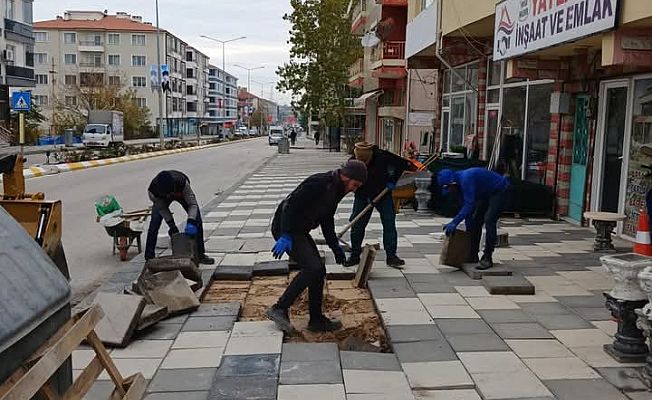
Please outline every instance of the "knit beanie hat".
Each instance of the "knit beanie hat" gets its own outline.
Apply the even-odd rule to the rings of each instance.
[[[373,144],[363,141],[364,142],[359,142],[355,144],[354,150],[354,154],[356,159],[361,161],[367,165],[372,159],[373,155]]]
[[[339,173],[349,178],[360,182],[365,183],[367,179],[367,170],[366,166],[363,162],[356,160],[350,159],[339,169]]]

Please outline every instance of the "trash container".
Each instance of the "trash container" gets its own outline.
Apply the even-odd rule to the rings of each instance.
[[[278,145],[278,153],[281,154],[289,154],[290,152],[290,143],[288,137],[284,137],[279,140]]]
[[[71,317],[70,299],[71,289],[66,279],[59,271],[45,252],[4,209],[0,206],[0,364],[0,383],[4,381],[43,344],[55,334]],[[70,359],[62,365],[51,381],[61,395],[72,384],[72,365]]]
[[[64,131],[64,143],[66,147],[72,147],[73,143],[74,130],[70,128]]]

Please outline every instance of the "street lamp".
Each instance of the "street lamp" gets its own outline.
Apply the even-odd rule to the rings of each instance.
[[[242,69],[247,70],[247,99],[249,100],[250,91],[251,77],[251,71],[265,68],[266,67],[262,66],[251,68],[244,67],[240,65],[236,64],[234,64],[234,66]],[[251,119],[249,116],[248,121],[248,129],[252,128],[251,127]]]
[[[222,67],[223,73],[226,73],[225,66],[225,47],[226,43],[234,42],[235,41],[239,40],[246,39],[246,36],[243,36],[235,38],[228,40],[222,40],[218,39],[205,35],[201,35],[200,37],[213,41],[217,42],[222,44],[223,55],[222,62],[223,60]]]
[[[157,46],[157,59],[158,81],[159,86],[158,95],[158,109],[157,128],[159,136],[161,149],[165,148],[164,147],[164,135],[162,127],[163,99],[162,83],[161,60],[160,37],[159,12],[159,1],[155,0],[156,16],[156,24]]]

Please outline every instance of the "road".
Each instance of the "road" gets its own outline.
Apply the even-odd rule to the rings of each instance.
[[[125,210],[141,209],[149,205],[146,190],[152,178],[161,170],[176,169],[184,172],[190,177],[193,189],[201,206],[212,200],[217,192],[225,191],[261,165],[275,153],[277,147],[269,147],[266,137],[254,140],[185,153],[66,173],[27,180],[27,192],[45,192],[47,199],[60,199],[63,203],[63,241],[70,269],[73,292],[76,296],[83,293],[108,276],[120,270],[122,264],[117,257],[111,255],[111,240],[102,227],[95,222],[94,201],[105,194],[114,194]],[[183,222],[185,214],[179,206],[173,209],[178,222]]]

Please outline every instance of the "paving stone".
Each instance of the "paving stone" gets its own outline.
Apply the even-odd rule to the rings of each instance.
[[[532,315],[553,315],[557,314],[560,315],[569,313],[569,309],[562,304],[555,302],[548,303],[524,303],[519,306],[526,312]]]
[[[607,381],[603,379],[565,379],[563,380],[550,380],[545,382],[546,385],[558,400],[627,400],[626,397]]]
[[[228,316],[237,316],[240,314],[240,310],[241,306],[239,302],[224,302],[222,303],[214,303],[202,304],[197,310],[192,313],[192,317],[205,317]]]
[[[408,363],[402,363],[403,370],[407,376],[410,386],[414,389],[465,389],[474,387],[473,381],[460,361],[453,361],[428,362]]]
[[[141,372],[146,380],[152,379],[160,365],[162,360],[161,358],[136,358],[120,359],[117,358],[113,359],[114,363],[123,376],[126,377]],[[109,380],[111,379],[107,372],[105,371],[99,375],[98,380]]]
[[[172,340],[141,340],[130,343],[129,347],[122,349],[114,349],[111,353],[112,358],[163,358],[169,350],[173,342]]]
[[[491,295],[484,287],[478,286],[456,286],[455,289],[459,293],[464,297],[487,297]]]
[[[251,252],[255,253],[262,252],[270,252],[275,243],[274,239],[268,238],[261,238],[259,239],[248,239],[239,251],[246,252]],[[248,220],[251,221],[251,219]]]
[[[369,370],[392,371],[401,371],[401,367],[396,355],[389,353],[370,353],[353,351],[343,351],[340,353],[342,369],[357,370]]]
[[[112,381],[102,381],[96,380],[92,385],[88,393],[84,396],[84,400],[104,400],[108,399],[116,387]]]
[[[210,389],[216,372],[216,368],[196,368],[193,369],[159,370],[150,383],[147,390],[149,392],[176,392],[199,391],[206,391]]]
[[[432,283],[415,282],[410,284],[415,292],[420,293],[456,293],[455,287],[451,284],[446,282]]]
[[[196,331],[226,331],[232,329],[236,320],[237,316],[219,316],[215,317],[192,317],[187,320],[182,329],[183,332]]]
[[[93,304],[99,304],[104,312],[104,317],[100,320],[95,328],[95,332],[103,343],[115,346],[122,347],[126,346],[129,342],[138,324],[139,319],[145,306],[145,299],[140,296],[134,296],[100,292],[94,297]]]
[[[476,384],[477,390],[485,400],[509,399],[526,398],[549,398],[553,395],[534,374],[528,370],[523,371],[501,372],[494,372],[473,374],[473,378]]]
[[[289,265],[287,260],[276,260],[274,261],[270,261],[258,262],[254,265],[253,272],[253,276],[270,276],[287,275],[289,272]]]
[[[574,357],[563,357],[561,358],[541,358],[523,359],[527,366],[542,380],[567,379],[589,379],[600,378],[600,375],[578,358]]]
[[[222,376],[217,376],[209,393],[208,400],[229,400],[240,399],[245,400],[249,399],[262,400],[276,400],[278,382],[276,377],[268,376],[236,376],[232,377]]]
[[[415,400],[482,400],[478,394],[475,390],[471,389],[457,389],[455,390],[423,390],[415,391]]]
[[[220,364],[224,348],[220,347],[218,348],[181,349],[171,350],[161,364],[161,369],[209,368],[218,367]]]
[[[387,332],[389,336],[391,343],[395,344],[398,343],[441,340],[442,334],[435,325],[397,325],[387,327]]]
[[[534,319],[548,330],[559,330],[582,329],[594,328],[594,326],[587,321],[574,314],[566,314],[537,315],[534,315]]]
[[[182,328],[183,324],[171,324],[159,323],[142,331],[137,333],[135,337],[139,340],[154,340],[175,339],[178,335]]]
[[[528,314],[521,310],[513,309],[509,309],[505,310],[479,310],[478,312],[484,320],[490,323],[505,323],[528,322],[534,322],[535,320]]]
[[[647,391],[635,392],[630,392],[626,393],[628,399],[633,400],[649,400],[650,396],[650,392],[646,390]]]
[[[444,335],[469,334],[473,333],[478,334],[484,333],[492,335],[493,331],[487,323],[480,319],[437,319],[436,324]]]
[[[280,384],[286,385],[309,384],[332,384],[343,383],[341,370],[339,360],[337,361],[305,361],[307,362],[294,361],[282,362],[280,370]]]
[[[257,337],[233,337],[233,333],[225,350],[225,355],[243,355],[266,354],[281,354],[283,335],[276,335]]]
[[[606,380],[617,388],[625,392],[636,391],[646,391],[649,389],[641,379],[641,371],[634,368],[625,368],[621,367],[619,368],[597,368],[598,373]],[[652,398],[652,392],[647,394]]]
[[[551,333],[562,343],[568,348],[576,347],[599,346],[612,343],[614,340],[599,329],[575,329],[573,330],[552,330]]]
[[[590,296],[557,296],[557,299],[563,304],[569,307],[582,307],[605,308],[605,297],[601,294],[598,295]]]
[[[252,265],[244,266],[246,265],[238,266],[221,265],[215,268],[213,275],[213,280],[230,281],[250,281],[253,275],[254,266]]]
[[[217,372],[217,376],[278,376],[280,365],[280,355],[267,355],[263,354],[261,355],[247,355],[225,356],[222,359],[222,363]]]
[[[196,392],[195,390],[191,392],[180,392],[158,393],[154,393],[148,394],[145,398],[145,400],[176,400],[180,399],[187,400],[207,400],[208,396],[208,392],[206,391]]]
[[[578,315],[584,319],[590,321],[607,321],[612,319],[610,312],[604,307],[596,308],[592,307],[590,308],[572,308],[571,310]]]
[[[527,370],[527,368],[519,358],[511,351],[501,351],[499,352],[463,352],[459,353],[459,357],[464,366],[472,375],[480,373],[501,372],[515,372]]]
[[[246,241],[240,240],[234,240],[218,239],[210,238],[205,242],[206,252],[213,252],[226,253],[235,252],[239,251],[242,247]],[[227,235],[226,229],[220,229],[219,232],[222,235]],[[240,229],[230,229],[237,234]]]
[[[314,400],[347,400],[343,384],[318,384],[316,385],[280,385],[278,388],[278,395],[277,400],[303,400],[307,399]]]
[[[489,297],[477,297],[467,298],[466,300],[469,304],[472,307],[476,310],[501,309],[519,309],[518,305],[505,296],[491,296]]]
[[[490,325],[500,337],[504,339],[553,339],[554,337],[543,327],[537,323],[525,322],[527,323],[495,323]]]
[[[481,280],[485,276],[512,276],[512,271],[504,266],[497,265],[487,270],[480,270],[476,269],[477,264],[466,264],[462,269],[471,279],[476,280]]]
[[[427,307],[428,312],[433,318],[438,319],[444,319],[448,318],[457,319],[471,319],[475,318],[479,319],[480,317],[472,307],[468,306],[456,306],[431,306]]]
[[[435,294],[421,294],[418,296],[421,301],[426,308],[429,306],[452,305],[459,305],[464,306],[469,305],[461,295],[454,293],[449,294],[447,293],[437,293]]]
[[[171,348],[174,349],[188,349],[225,347],[230,336],[230,331],[209,331],[207,332],[181,332],[174,342]]]
[[[440,339],[431,341],[425,341],[401,343],[397,343],[393,344],[393,349],[401,363],[433,361],[447,361],[454,360],[457,358],[454,351],[446,340],[442,336]]]
[[[375,299],[394,298],[399,298],[416,297],[414,290],[408,285],[394,287],[380,286],[374,284],[375,280],[371,279],[368,283],[369,290],[372,295]]]
[[[497,335],[493,333],[489,334],[463,334],[447,335],[446,337],[452,348],[457,352],[491,351],[506,351],[510,349],[503,340]]]
[[[336,343],[285,343],[282,347],[282,362],[297,361],[337,361],[339,356],[339,351]]]
[[[493,294],[516,295],[531,295],[535,294],[535,287],[526,279],[521,276],[485,276],[482,280],[489,293]]]
[[[340,265],[336,265],[328,264],[326,267],[326,278],[329,280],[346,281],[354,279],[356,275],[356,269],[352,268],[348,268]]]
[[[283,337],[283,332],[278,329],[272,321],[240,321],[235,323],[231,334],[231,338],[250,337],[259,337],[278,336]]]
[[[388,399],[401,398],[394,393],[402,394],[409,393],[411,396],[411,388],[404,373],[399,371],[374,371],[352,370],[342,370],[343,374],[347,397],[349,393],[354,394],[385,394]]]
[[[521,358],[543,358],[566,357],[571,357],[574,355],[570,351],[557,340],[536,340],[506,340],[506,342],[514,352]]]
[[[613,368],[622,367],[625,365],[620,363],[604,351],[603,345],[593,345],[595,346],[577,347],[572,347],[571,350],[574,354],[590,366],[594,368]]]
[[[158,323],[160,324],[157,325],[166,324],[182,324],[186,322],[189,317],[189,314],[183,314],[181,315],[173,316],[166,319]]]

